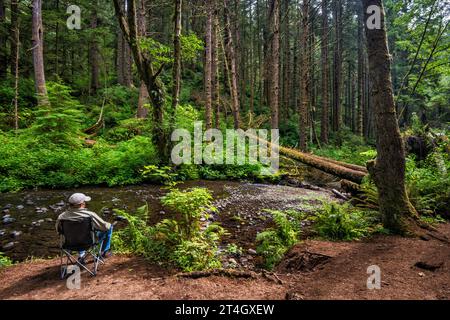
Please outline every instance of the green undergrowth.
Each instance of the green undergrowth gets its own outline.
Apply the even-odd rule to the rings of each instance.
[[[0,253],[0,268],[10,266],[12,265],[12,262],[10,258],[6,256],[1,252]]]
[[[325,240],[336,241],[354,241],[363,239],[377,233],[388,233],[383,228],[378,213],[374,211],[360,209],[348,204],[329,203],[323,202],[322,206],[313,213],[298,212],[294,210],[282,211],[268,211],[272,214],[273,226],[259,233],[256,238],[257,248],[257,252],[263,259],[263,268],[270,270],[276,267],[290,249],[300,242],[303,231],[305,226],[310,225],[311,236]]]
[[[182,190],[175,189],[162,198],[162,204],[177,215],[177,219],[165,219],[153,226],[147,225],[148,215],[148,207],[144,206],[132,214],[117,210],[118,214],[123,215],[128,221],[128,225],[124,228],[116,231],[113,237],[113,247],[119,252],[138,254],[153,262],[165,265],[171,265],[188,272],[213,269],[222,267],[218,247],[221,237],[227,233],[219,224],[212,223],[205,227],[202,218],[207,219],[209,214],[216,210],[212,205],[212,195],[207,189],[199,188],[180,191]]]

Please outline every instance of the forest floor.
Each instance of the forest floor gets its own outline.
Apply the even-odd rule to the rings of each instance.
[[[180,277],[175,272],[153,265],[137,257],[118,255],[108,259],[106,264],[100,268],[98,277],[91,277],[86,274],[82,274],[80,290],[68,290],[65,281],[59,279],[59,260],[37,260],[18,264],[0,271],[0,299],[168,299],[172,300],[185,299],[302,299],[418,299],[423,300],[450,299],[450,245],[433,239],[426,241],[420,239],[404,238],[393,236],[377,236],[365,241],[340,243],[312,240],[305,241],[291,250],[275,271],[276,277],[259,275],[249,279],[212,276],[197,279]],[[367,290],[367,268],[372,265],[381,267],[381,290]],[[442,233],[450,237],[450,223],[438,227]]]

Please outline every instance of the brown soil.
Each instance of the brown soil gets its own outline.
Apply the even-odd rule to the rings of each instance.
[[[189,299],[422,299],[450,299],[450,245],[434,239],[429,241],[389,236],[379,236],[365,242],[335,243],[320,241],[306,241],[292,250],[276,270],[277,277],[282,280],[282,285],[273,277],[269,276],[252,279],[233,279],[228,277],[214,276],[196,279],[177,277],[175,273],[149,264],[140,258],[123,256],[117,256],[108,260],[106,265],[102,266],[97,277],[82,275],[81,290],[68,290],[64,281],[58,279],[58,260],[41,260],[22,263],[0,271],[0,299]],[[366,284],[368,276],[366,268],[372,265],[377,265],[381,268],[382,290],[368,290]],[[450,237],[450,224],[438,227],[442,233]]]

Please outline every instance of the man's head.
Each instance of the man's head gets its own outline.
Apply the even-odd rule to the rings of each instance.
[[[91,201],[91,197],[84,195],[86,194],[80,193],[76,193],[72,195],[71,195],[68,201],[71,206],[74,207],[79,208],[83,208],[86,206],[86,202],[87,202]]]

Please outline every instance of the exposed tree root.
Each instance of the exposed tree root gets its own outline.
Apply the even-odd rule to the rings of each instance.
[[[176,277],[183,278],[197,279],[201,278],[205,278],[213,276],[218,276],[234,278],[255,279],[262,277],[268,280],[276,283],[281,285],[283,282],[278,276],[278,275],[272,272],[264,271],[260,273],[255,272],[251,271],[243,271],[231,269],[214,269],[216,270],[204,271],[199,271],[187,273],[180,273],[176,275]]]
[[[278,276],[276,273],[265,271],[263,271],[262,274],[263,277],[268,280],[271,281],[275,282],[281,285],[283,284],[283,282]]]
[[[187,278],[196,279],[214,276],[222,276],[234,278],[238,278],[255,279],[259,276],[256,272],[248,271],[242,271],[230,269],[215,269],[208,271],[199,271],[187,273],[180,273],[176,275],[176,277],[183,278]]]
[[[98,119],[96,123],[90,127],[86,129],[83,130],[83,132],[89,135],[95,135],[99,129],[103,126],[104,122],[104,114],[105,100],[104,98],[103,103],[101,109],[101,111]]]

